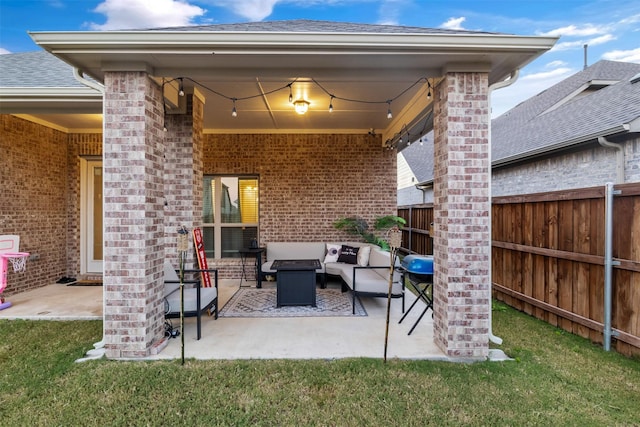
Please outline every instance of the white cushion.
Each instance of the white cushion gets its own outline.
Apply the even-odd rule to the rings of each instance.
[[[359,266],[363,266],[363,267],[368,265],[370,255],[371,247],[369,246],[363,246],[359,248],[357,258],[357,262]]]
[[[164,272],[165,292],[165,296],[170,294],[179,288],[179,278],[175,270],[169,261],[165,258],[164,265]]]
[[[193,287],[187,287],[192,285],[185,285],[184,294],[184,312],[192,312],[196,311],[197,301],[197,289]],[[209,304],[217,297],[217,289],[214,287],[201,287],[200,290],[201,299],[200,310],[204,309]],[[166,296],[166,302],[168,305],[168,312],[175,313],[180,311],[180,300],[181,298],[179,290]]]
[[[302,259],[318,259],[320,262],[324,260],[326,247],[324,242],[268,242],[266,248],[266,253],[267,261],[281,260]]]

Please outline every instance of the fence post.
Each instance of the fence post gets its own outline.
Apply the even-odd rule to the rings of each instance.
[[[612,253],[613,229],[613,205],[614,195],[621,194],[621,190],[614,190],[614,183],[608,182],[605,186],[605,242],[604,265],[604,316],[603,339],[603,346],[605,351],[610,351],[612,333],[611,320],[612,294],[612,266],[617,263],[613,261]]]

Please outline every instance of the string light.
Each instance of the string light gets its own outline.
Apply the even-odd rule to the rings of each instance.
[[[298,81],[297,78],[283,86],[267,92],[261,92],[254,95],[243,97],[230,97],[195,80],[188,77],[178,77],[168,81],[163,80],[162,87],[163,95],[164,93],[165,84],[175,81],[179,81],[178,96],[184,96],[184,80],[188,80],[192,82],[196,85],[216,95],[229,100],[233,102],[232,116],[236,118],[237,114],[236,102],[260,97],[264,97],[287,88],[289,89],[289,103],[294,104],[293,98],[292,85]],[[311,81],[316,85],[330,97],[329,112],[333,112],[334,107],[333,103],[334,99],[338,99],[348,102],[372,104],[387,104],[387,118],[392,120],[393,116],[391,108],[391,103],[402,96],[421,82],[426,82],[428,87],[427,99],[431,99],[431,91],[432,87],[429,79],[422,77],[394,97],[386,100],[371,100],[357,99],[341,97],[330,92],[325,89],[322,84],[312,78]],[[164,108],[166,116],[166,104]]]
[[[164,93],[165,85],[166,83],[164,77],[162,80],[162,85],[163,105],[163,131],[165,132],[169,131],[168,130],[166,126],[166,103],[164,99]]]
[[[178,94],[181,98],[182,97],[185,95],[183,83],[183,78],[179,78],[179,89]]]

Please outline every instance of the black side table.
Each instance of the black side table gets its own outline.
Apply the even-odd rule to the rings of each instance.
[[[242,270],[241,277],[240,286],[242,286],[243,279],[248,280],[246,269],[247,265],[246,265],[248,257],[254,257],[254,267],[256,283],[257,288],[262,288],[262,278],[260,272],[260,267],[262,263],[262,253],[267,249],[264,247],[259,247],[257,248],[244,248],[239,250],[242,266]]]

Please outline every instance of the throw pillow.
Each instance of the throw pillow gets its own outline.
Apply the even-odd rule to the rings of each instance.
[[[360,266],[364,267],[368,265],[371,248],[370,246],[363,246],[359,248],[357,258],[357,264]]]
[[[339,257],[337,262],[341,262],[349,264],[357,264],[358,248],[345,245],[342,245]]]
[[[323,263],[337,262],[340,254],[341,245],[329,244],[327,244],[326,247],[327,252]]]

